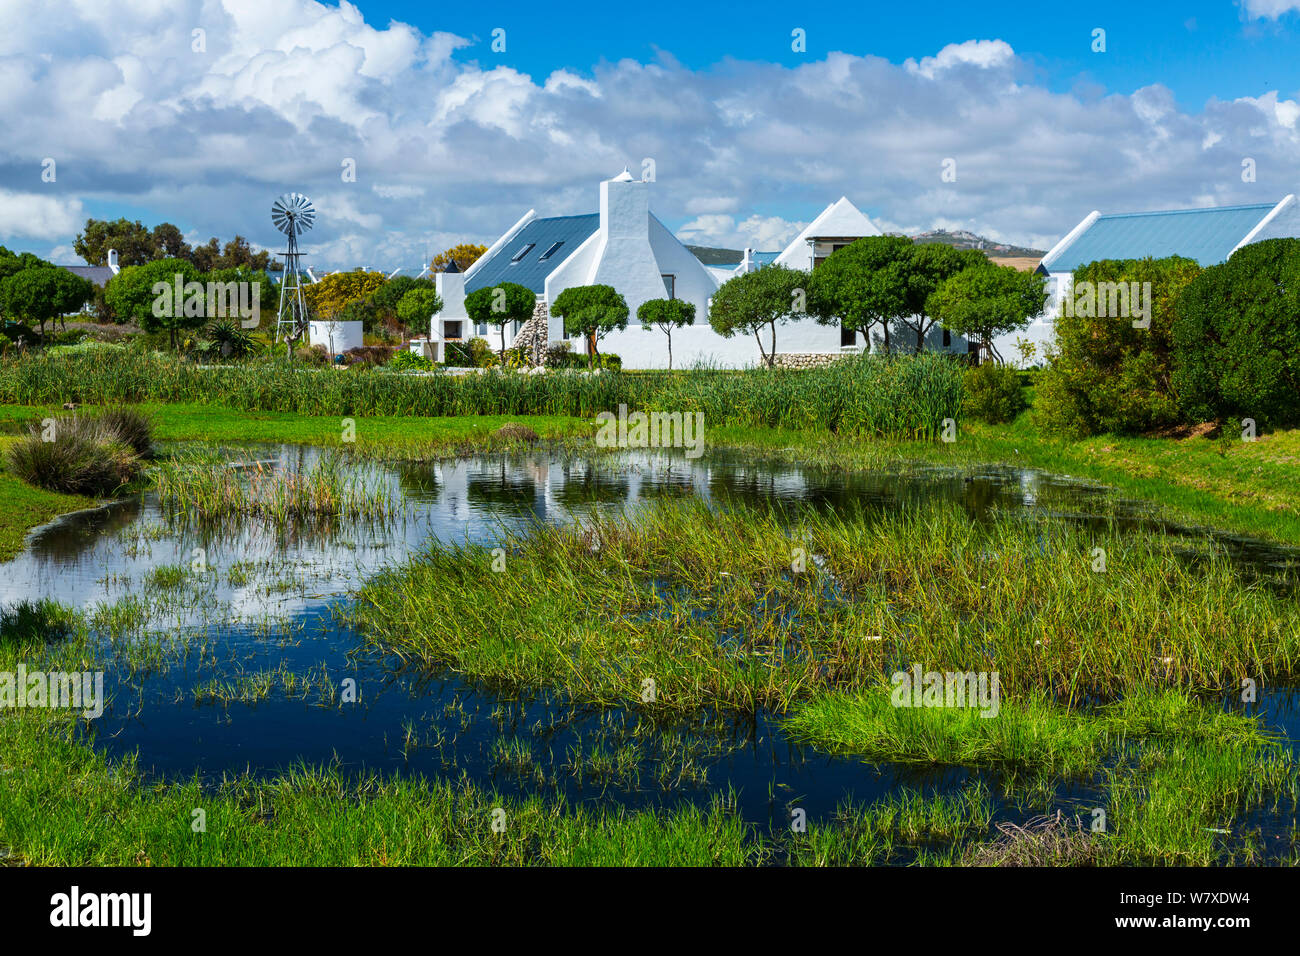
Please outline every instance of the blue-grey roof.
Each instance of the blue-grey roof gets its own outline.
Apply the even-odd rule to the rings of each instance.
[[[1271,203],[1151,212],[1102,215],[1060,251],[1043,259],[1041,269],[1052,273],[1069,272],[1095,261],[1167,257],[1177,255],[1193,259],[1203,266],[1221,263],[1277,204]]]
[[[465,288],[467,293],[508,281],[528,287],[537,294],[543,294],[545,280],[550,273],[599,228],[599,214],[582,215],[532,220],[467,279]],[[540,259],[556,242],[564,243],[545,260]],[[516,255],[531,244],[532,248],[517,262],[512,261]]]
[[[115,275],[109,266],[73,265],[71,266],[61,266],[66,270],[90,281],[97,287],[103,287]]]

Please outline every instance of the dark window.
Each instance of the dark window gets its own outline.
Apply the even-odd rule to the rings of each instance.
[[[841,346],[852,346],[856,345],[857,339],[857,332],[853,329],[842,327],[841,328]]]
[[[661,277],[664,283],[668,299],[675,299],[675,275],[663,274]]]
[[[951,344],[951,334],[949,330],[945,328],[943,331],[943,346],[948,348]]]
[[[556,241],[539,257],[539,261],[544,261],[548,259],[563,245],[563,241]]]
[[[535,246],[534,242],[525,245],[522,249],[513,256],[511,260],[512,263],[517,263],[523,259]]]

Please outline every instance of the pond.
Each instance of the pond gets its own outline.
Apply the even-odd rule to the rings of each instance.
[[[339,611],[378,569],[401,562],[441,541],[491,542],[505,530],[524,530],[533,523],[577,521],[594,510],[634,509],[658,497],[695,495],[712,501],[781,502],[793,507],[838,508],[853,502],[885,510],[936,500],[956,501],[976,521],[997,513],[1047,514],[1202,538],[1209,533],[1163,522],[1146,505],[1116,499],[1102,486],[1004,466],[966,471],[929,467],[882,474],[832,471],[717,453],[693,461],[664,452],[582,457],[540,450],[428,464],[353,462],[357,478],[389,492],[401,505],[393,518],[282,524],[253,518],[198,526],[170,519],[152,492],[65,518],[35,533],[24,554],[0,567],[0,604],[47,596],[87,611],[104,641],[136,642],[140,651],[120,655],[104,675],[109,708],[85,733],[112,761],[134,753],[143,774],[161,778],[269,776],[300,762],[355,772],[461,777],[500,791],[633,806],[664,806],[731,793],[743,818],[764,827],[786,819],[793,804],[823,818],[848,796],[862,804],[906,786],[952,793],[971,779],[964,769],[916,770],[828,756],[787,741],[778,722],[763,714],[749,720],[702,714],[687,724],[655,724],[636,712],[576,706],[554,694],[523,696],[473,684],[452,673],[416,669],[367,645]],[[1227,553],[1264,576],[1279,577],[1300,567],[1300,551],[1218,534]],[[238,466],[304,470],[325,454],[308,446],[226,448],[222,454]],[[1267,723],[1295,741],[1299,724],[1295,694],[1269,694],[1262,705]],[[1085,814],[1100,795],[1095,782],[1056,790],[1051,806]],[[998,798],[999,819],[1024,819],[1038,811]],[[351,678],[360,694],[355,705],[340,706],[340,688]],[[985,774],[996,797],[1000,780]]]

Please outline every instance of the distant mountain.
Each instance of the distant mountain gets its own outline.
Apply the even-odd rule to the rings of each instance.
[[[743,251],[722,248],[687,245],[686,248],[703,264],[707,266],[734,265],[740,263],[743,258]]]
[[[960,249],[977,249],[983,251],[992,258],[1032,258],[1041,259],[1046,251],[997,242],[965,230],[952,231],[942,230],[932,230],[912,237],[913,241],[919,244],[937,243],[944,244]]]

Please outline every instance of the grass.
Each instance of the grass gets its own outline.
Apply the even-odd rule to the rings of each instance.
[[[236,469],[226,460],[201,454],[193,454],[160,462],[151,471],[160,504],[173,515],[190,520],[208,520],[238,516],[262,516],[280,523],[318,517],[385,517],[395,513],[399,505],[394,495],[385,487],[346,473],[338,456],[328,456],[305,468],[278,469],[265,467],[259,462],[247,469]]]
[[[250,410],[344,417],[380,416],[563,415],[587,418],[622,406],[705,413],[709,426],[726,423],[771,427],[820,427],[847,434],[937,434],[945,418],[957,418],[963,402],[962,366],[935,354],[894,358],[850,357],[830,367],[800,373],[762,368],[732,373],[709,369],[636,375],[608,372],[596,376],[570,370],[537,375],[492,371],[486,374],[410,376],[377,371],[338,371],[264,360],[222,367],[203,367],[155,353],[127,352],[109,364],[89,354],[51,356],[38,354],[0,360],[0,404],[182,402]]]
[[[81,412],[48,418],[42,423],[32,423],[26,434],[4,447],[6,464],[9,471],[29,484],[59,493],[90,495],[111,494],[132,482],[140,472],[142,458],[152,453],[151,422],[136,409],[114,406],[92,414]]]
[[[7,561],[22,551],[27,535],[31,529],[47,523],[62,514],[93,507],[96,501],[84,496],[59,493],[33,487],[6,471],[0,469],[0,561]],[[0,446],[13,441],[10,437],[0,435]]]
[[[1271,686],[1294,683],[1300,673],[1300,610],[1292,595],[1255,584],[1247,573],[1210,548],[1186,555],[1160,534],[1084,530],[1048,516],[1031,523],[1011,516],[975,526],[955,504],[873,516],[865,511],[792,517],[761,509],[714,510],[693,501],[660,501],[631,518],[600,518],[583,527],[548,527],[504,538],[505,572],[493,572],[494,554],[484,545],[437,549],[406,567],[380,574],[359,596],[355,612],[370,639],[402,655],[519,688],[553,687],[594,704],[641,706],[645,681],[654,680],[655,708],[785,712],[795,703],[828,690],[867,689],[891,671],[920,663],[926,671],[998,671],[1004,693],[1042,693],[1056,700],[1115,699],[1148,686],[1221,691],[1250,676]],[[792,572],[797,548],[822,560],[808,573]],[[1091,554],[1099,546],[1109,555],[1106,572],[1093,572]]]

